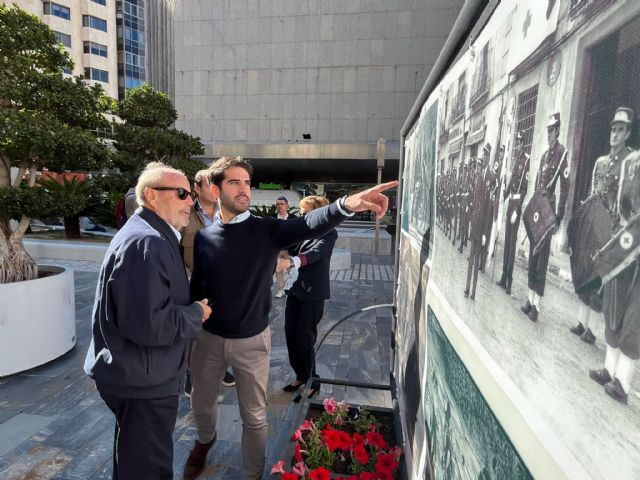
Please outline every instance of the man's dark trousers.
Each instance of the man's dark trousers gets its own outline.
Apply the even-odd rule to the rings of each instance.
[[[506,220],[505,236],[503,262],[503,267],[502,278],[506,283],[506,285],[510,287],[512,283],[512,278],[515,260],[517,237],[521,216],[521,208],[518,200],[510,199],[508,204]],[[515,221],[511,224],[511,219],[515,211],[516,215]]]
[[[288,295],[285,313],[285,333],[291,365],[298,381],[306,382],[311,377],[318,377],[315,368],[315,344],[317,337],[317,326],[323,316],[324,300],[308,301],[309,302],[299,301],[295,295]]]
[[[178,408],[178,394],[166,397],[150,399],[139,399],[125,398],[99,393],[116,418],[114,441],[113,480],[159,479],[173,479],[173,442],[172,435],[176,420]]]

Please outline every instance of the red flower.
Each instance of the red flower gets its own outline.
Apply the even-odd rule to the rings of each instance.
[[[367,464],[369,460],[369,456],[367,452],[363,446],[361,445],[354,445],[353,450],[353,455],[361,464],[365,465]]]
[[[326,429],[322,431],[324,440],[329,450],[332,452],[339,448],[341,444],[340,436],[340,432],[335,430],[330,429]]]
[[[337,447],[345,451],[348,451],[351,447],[352,441],[351,443],[351,438],[348,433],[342,431],[338,431],[338,435],[337,435],[339,443]]]
[[[366,438],[369,444],[378,448],[378,449],[382,449],[386,447],[386,442],[380,434],[376,432],[372,431],[371,431],[366,434]]]
[[[296,444],[295,449],[295,459],[296,463],[302,461],[302,458],[300,444]]]
[[[298,476],[292,473],[291,473],[286,472],[281,475],[281,480],[298,480],[299,478]]]
[[[302,441],[304,444],[304,441],[302,437],[302,431],[299,429],[295,431],[291,438],[291,441]]]
[[[322,467],[318,467],[310,472],[310,476],[312,480],[330,480],[330,472],[326,469]]]
[[[359,480],[377,480],[378,478],[378,474],[374,473],[366,472],[361,472],[359,476]]]
[[[353,444],[356,445],[364,445],[365,438],[361,435],[357,433],[354,433],[353,438]]]
[[[375,467],[377,472],[385,474],[390,475],[394,472],[398,465],[398,463],[392,454],[388,454],[380,453],[377,458],[376,465]]]

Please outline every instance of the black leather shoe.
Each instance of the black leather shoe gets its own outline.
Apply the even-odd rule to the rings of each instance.
[[[463,293],[465,298],[467,298],[469,295],[469,290],[465,289]]]
[[[589,328],[586,329],[586,330],[580,337],[581,340],[586,343],[592,345],[595,343],[596,338],[595,336]]]
[[[502,287],[502,288],[506,288],[506,279],[503,277],[502,276],[500,280],[496,282],[496,285]]]
[[[625,392],[620,382],[616,377],[614,380],[606,384],[604,387],[607,394],[619,402],[625,405],[628,403],[628,396]]]
[[[612,381],[612,379],[607,369],[600,369],[598,370],[590,370],[590,377],[595,381],[601,385],[605,385]]]
[[[297,384],[294,382],[283,387],[283,391],[288,392],[294,392],[304,385],[304,382],[301,382]]]
[[[533,307],[529,301],[527,301],[525,305],[521,306],[521,310],[525,315],[529,315]]]
[[[534,322],[537,322],[539,313],[536,307],[534,306],[532,306],[530,311],[528,315],[530,320]]]
[[[580,336],[585,333],[585,329],[583,324],[580,322],[575,326],[570,328],[571,333]]]

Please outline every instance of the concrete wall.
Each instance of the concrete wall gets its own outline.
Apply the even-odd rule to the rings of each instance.
[[[177,0],[175,14],[175,51],[177,127],[200,137],[206,145],[237,142],[282,143],[301,141],[303,133],[310,133],[313,143],[342,142],[355,143],[398,140],[400,129],[458,14],[462,0],[438,0],[427,2],[403,0]]]
[[[174,74],[174,53],[173,44],[174,40],[173,17],[173,12],[176,4],[175,0],[154,0],[145,2],[146,21],[146,64],[147,83],[153,87],[167,94],[173,101],[175,93]]]

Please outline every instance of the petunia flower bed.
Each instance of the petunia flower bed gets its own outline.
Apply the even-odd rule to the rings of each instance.
[[[370,410],[351,407],[343,401],[337,403],[332,397],[323,401],[323,409],[308,412],[306,420],[296,429],[291,439],[295,444],[294,457],[288,464],[283,460],[279,460],[271,470],[271,475],[279,475],[282,480],[304,479],[322,480],[331,478],[357,480],[394,480],[403,451],[400,447],[393,445],[392,429],[388,422],[383,424]]]

